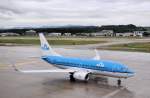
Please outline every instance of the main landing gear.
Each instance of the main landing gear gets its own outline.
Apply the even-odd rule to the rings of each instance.
[[[122,86],[121,85],[121,80],[119,79],[118,78],[117,83],[118,87]]]
[[[70,73],[70,80],[71,82],[75,82],[75,78],[73,77],[73,73]]]

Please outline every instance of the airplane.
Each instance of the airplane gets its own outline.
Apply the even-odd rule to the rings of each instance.
[[[43,54],[41,57],[41,59],[42,59],[48,63],[54,65],[55,67],[59,67],[57,69],[53,69],[39,70],[21,70],[16,68],[16,66],[13,66],[13,68],[17,71],[24,73],[60,73],[69,73],[70,79],[72,82],[76,80],[87,81],[89,80],[89,75],[98,75],[112,77],[119,79],[117,81],[118,86],[122,85],[121,84],[121,80],[122,78],[126,78],[133,77],[135,74],[135,72],[125,65],[123,64],[118,63],[118,62],[106,60],[102,60],[99,55],[97,50],[95,50],[96,54],[96,55],[94,58],[90,59],[84,59],[72,57],[66,57],[59,54],[54,51],[49,44],[46,39],[43,33],[39,33],[40,41],[41,45],[41,49]]]

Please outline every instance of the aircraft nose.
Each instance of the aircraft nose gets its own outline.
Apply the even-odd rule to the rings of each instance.
[[[134,74],[135,73],[132,69],[128,69],[127,72],[127,73]]]

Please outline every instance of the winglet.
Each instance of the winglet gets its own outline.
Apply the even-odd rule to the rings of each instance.
[[[96,60],[100,60],[101,59],[99,54],[97,50],[97,49],[94,50],[96,54],[96,56],[92,59]]]
[[[13,63],[12,67],[15,71],[19,71],[19,70]]]

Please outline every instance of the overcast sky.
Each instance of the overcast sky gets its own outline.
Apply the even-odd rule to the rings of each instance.
[[[52,26],[69,25],[102,25],[121,24],[128,24],[132,23],[136,25],[145,26],[150,26],[150,0],[0,0],[0,27],[22,26],[44,26],[48,25]]]

